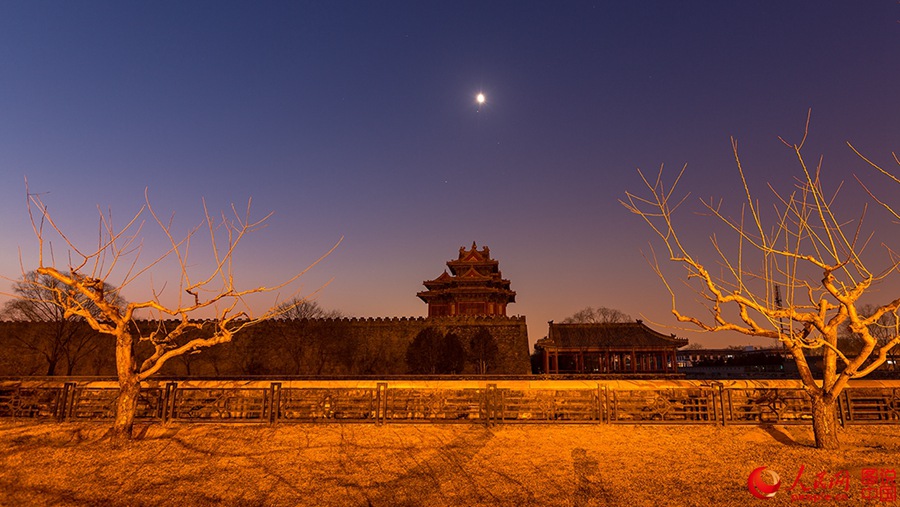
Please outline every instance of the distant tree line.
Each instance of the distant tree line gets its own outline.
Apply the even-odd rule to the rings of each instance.
[[[602,307],[587,307],[562,320],[562,323],[570,324],[575,323],[616,323],[633,322],[633,318],[620,310],[601,306]]]

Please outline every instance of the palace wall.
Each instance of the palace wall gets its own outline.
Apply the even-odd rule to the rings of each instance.
[[[241,375],[395,375],[408,373],[407,350],[418,333],[431,326],[443,334],[451,332],[457,335],[465,348],[467,357],[471,359],[470,341],[480,329],[486,329],[497,344],[497,353],[488,370],[490,374],[529,374],[530,369],[526,322],[524,317],[459,316],[455,317],[350,318],[265,321],[238,334],[232,342],[170,360],[159,374],[165,375],[214,376]],[[40,323],[0,322],[0,375],[46,375],[48,367],[45,351],[50,350],[51,325]],[[59,361],[76,355],[72,375],[110,375],[115,373],[113,340],[79,325],[79,333],[90,333],[89,350],[69,351]],[[147,334],[158,325],[153,321],[139,322],[142,333]],[[462,373],[475,373],[475,363],[467,360]],[[65,375],[67,371],[65,364],[57,364],[56,374]],[[149,350],[146,343],[139,346],[145,358]],[[166,321],[165,326],[172,329],[178,321]]]

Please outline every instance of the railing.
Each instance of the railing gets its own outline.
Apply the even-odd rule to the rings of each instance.
[[[143,421],[288,423],[292,422],[393,423],[580,423],[629,424],[810,424],[812,406],[798,381],[731,381],[715,382],[671,380],[591,381],[561,380],[487,380],[326,381],[260,380],[240,381],[205,381],[187,380],[146,382],[141,389],[137,418]],[[78,380],[22,380],[0,381],[0,417],[68,421],[112,419],[118,390],[115,382]],[[900,424],[900,381],[859,381],[851,383],[837,399],[841,424]]]

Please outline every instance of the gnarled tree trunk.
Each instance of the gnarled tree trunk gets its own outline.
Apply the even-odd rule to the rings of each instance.
[[[837,415],[837,403],[835,398],[829,395],[816,395],[811,397],[812,407],[812,418],[815,443],[816,448],[823,449],[839,449],[839,431],[840,427]]]
[[[119,380],[120,388],[119,395],[117,400],[115,420],[111,433],[111,438],[114,443],[120,444],[131,440],[133,435],[133,429],[140,389],[140,383],[137,379],[137,375],[130,375],[129,378],[122,379],[121,375]]]
[[[115,419],[111,434],[112,442],[119,444],[132,440],[133,429],[140,389],[140,381],[136,368],[133,347],[132,337],[126,333],[117,336],[116,359],[117,372],[120,389],[117,401]]]

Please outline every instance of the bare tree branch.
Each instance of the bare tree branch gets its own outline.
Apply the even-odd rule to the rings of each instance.
[[[812,170],[801,152],[809,133],[809,115],[799,145],[780,139],[790,149],[802,172],[792,192],[782,195],[771,184],[773,219],[761,212],[762,207],[754,196],[734,138],[732,144],[744,202],[740,216],[731,219],[722,208],[722,201],[700,200],[705,210],[735,236],[734,250],[726,250],[726,245],[713,233],[710,241],[723,270],[718,276],[707,270],[707,264],[688,251],[674,227],[674,192],[685,171],[681,169],[667,188],[661,171],[653,181],[638,171],[645,188],[644,196],[628,193],[622,204],[645,222],[665,246],[670,261],[685,267],[684,280],[706,304],[710,317],[698,317],[681,311],[680,299],[653,253],[651,266],[670,295],[672,312],[677,320],[707,331],[728,331],[779,340],[795,359],[805,388],[813,400],[817,442],[826,448],[837,443],[818,431],[834,411],[833,403],[849,380],[869,374],[887,361],[890,352],[900,341],[896,328],[889,338],[878,341],[871,331],[882,317],[900,310],[900,297],[864,310],[860,302],[875,282],[897,272],[900,260],[890,249],[891,263],[876,276],[862,256],[874,233],[862,229],[867,207],[852,221],[838,217],[835,206],[838,192],[826,194],[821,177],[822,159]],[[842,349],[837,337],[841,328],[856,337],[862,348],[852,351]],[[812,351],[822,355],[822,379],[815,379],[807,355]],[[892,182],[900,184],[900,178],[866,158],[850,145],[854,152]],[[868,195],[898,221],[898,212],[863,185]],[[786,288],[786,304],[776,305],[771,294],[776,285]],[[782,332],[782,321],[793,323]],[[894,153],[894,161],[900,165],[900,159]]]
[[[181,237],[173,233],[174,215],[165,223],[150,203],[149,192],[145,190],[145,203],[122,228],[114,226],[111,212],[100,212],[97,250],[89,251],[77,247],[52,218],[40,195],[29,193],[27,197],[28,212],[38,244],[38,275],[65,289],[65,293],[58,291],[57,303],[65,318],[76,317],[83,319],[92,329],[116,339],[116,361],[120,390],[114,429],[118,438],[129,439],[131,434],[140,382],[157,373],[169,360],[232,340],[237,333],[262,321],[288,312],[293,307],[277,304],[278,292],[292,284],[337,248],[341,240],[312,264],[272,286],[259,285],[246,288],[236,287],[234,255],[247,236],[265,226],[272,212],[259,219],[252,218],[250,201],[240,214],[232,204],[232,216],[224,215],[216,220],[203,201],[204,220]],[[179,271],[179,290],[175,304],[166,303],[151,283],[151,298],[122,304],[111,296],[108,280],[121,272],[119,290],[152,271],[168,258],[175,258]],[[148,212],[165,237],[167,244],[164,253],[144,265],[139,260],[143,244],[141,237],[144,222],[140,217]],[[202,230],[206,231],[213,260],[212,267],[198,277],[194,275],[196,267],[190,260],[192,239]],[[53,258],[45,257],[45,247],[50,245],[50,233],[61,239],[71,259],[65,269],[58,268]],[[134,321],[137,313],[147,311],[161,321],[156,329],[144,337]],[[247,297],[274,292],[276,302],[255,316]],[[136,347],[138,343],[148,343],[152,350],[147,356]],[[302,302],[297,288],[290,298],[294,307]],[[178,323],[170,330],[162,321],[173,317]],[[198,322],[201,311],[212,311],[215,315]]]

